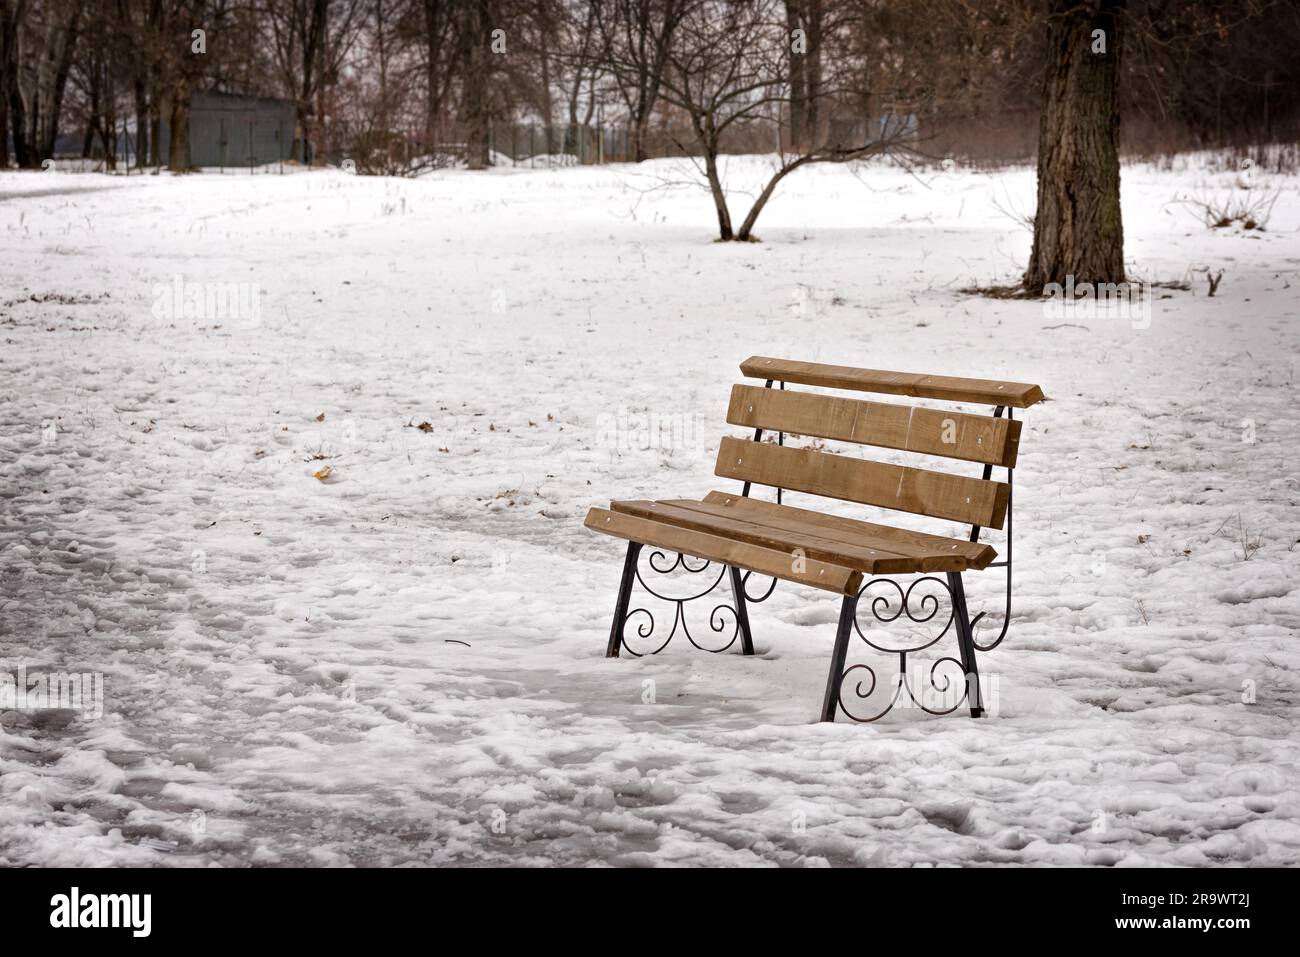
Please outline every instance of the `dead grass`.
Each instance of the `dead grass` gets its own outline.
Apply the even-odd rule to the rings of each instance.
[[[1262,547],[1262,533],[1254,531],[1245,523],[1240,512],[1235,516],[1235,524],[1232,518],[1226,519],[1216,532],[1215,536],[1224,538],[1234,543],[1240,551],[1236,556],[1240,561],[1250,561]]]
[[[1281,192],[1281,187],[1261,190],[1250,188],[1236,192],[1204,193],[1192,196],[1176,198],[1171,204],[1181,206],[1199,217],[1207,227],[1217,229],[1238,225],[1245,230],[1265,230]]]
[[[1010,285],[970,286],[961,288],[957,291],[963,294],[1003,300],[1027,300],[1043,298],[1041,292],[1032,292],[1021,284],[1008,284]]]

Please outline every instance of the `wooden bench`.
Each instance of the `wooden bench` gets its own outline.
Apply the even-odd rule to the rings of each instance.
[[[725,607],[735,614],[735,627],[744,655],[754,654],[746,604],[766,599],[778,579],[842,595],[838,627],[821,710],[822,721],[834,721],[839,709],[857,720],[875,720],[895,705],[905,689],[913,702],[933,713],[949,713],[967,699],[973,717],[984,714],[975,655],[1001,643],[1010,616],[1012,471],[1016,462],[1022,425],[1011,414],[1045,399],[1039,386],[1010,382],[883,371],[753,356],[740,365],[743,375],[766,383],[733,385],[727,415],[728,424],[755,429],[752,439],[722,438],[714,474],[743,483],[740,492],[712,491],[701,500],[613,501],[608,509],[591,508],[585,526],[629,541],[606,656],[615,658],[626,645],[626,627],[634,614],[646,614],[636,632],[643,639],[654,630],[653,617],[645,608],[629,613],[633,585],[639,580],[654,596],[677,603],[672,635],[681,627],[694,645],[701,647],[685,626],[683,603],[704,596],[709,589],[679,599],[648,586],[637,564],[643,546],[651,546],[650,569],[699,576],[713,563],[729,576],[736,605],[716,607],[709,621],[713,632],[726,631],[718,616]],[[923,622],[936,618],[938,598],[928,595],[912,608],[913,589],[924,581],[941,585],[949,598],[949,619],[939,636],[905,648],[879,646],[863,632],[857,620],[859,600],[869,588],[886,583],[897,589],[898,608],[890,596],[872,598],[869,608],[876,620]],[[959,658],[941,658],[963,672],[965,688],[955,704],[939,709],[927,707],[908,680],[907,655],[932,646],[955,625]],[[842,692],[850,672],[866,669],[855,692],[863,700],[877,687],[875,671],[864,664],[845,669],[850,634],[855,630],[873,649],[899,654],[899,683],[885,710],[862,719],[845,705]],[[958,538],[837,516],[783,503],[786,489],[969,525]],[[964,593],[963,573],[992,567],[1006,568],[1006,611],[1000,634],[991,643],[976,643]],[[978,477],[784,445],[786,434],[951,459],[983,467]],[[786,389],[786,384],[993,406],[992,416]],[[999,562],[992,546],[978,541],[982,529],[1006,527],[1007,559]],[[747,581],[752,574],[773,578],[772,585],[760,598],[747,594]],[[944,573],[946,582],[929,575],[904,588],[885,576]],[[750,498],[753,483],[776,488],[775,503]],[[992,479],[993,468],[1006,469],[1006,482]],[[929,683],[939,689],[934,668]],[[692,566],[688,555],[706,563]]]

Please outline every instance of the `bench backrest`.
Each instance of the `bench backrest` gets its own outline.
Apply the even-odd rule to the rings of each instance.
[[[714,474],[728,478],[996,529],[1003,528],[1010,492],[1009,483],[988,479],[992,466],[1014,469],[1022,423],[1006,418],[739,384],[732,388],[727,420],[730,424],[985,464],[984,478],[860,459],[823,451],[790,448],[754,440],[723,438]],[[1025,408],[1045,398],[1039,386],[1020,383],[891,372],[753,356],[740,365],[746,377],[843,390],[992,405],[1002,408]]]

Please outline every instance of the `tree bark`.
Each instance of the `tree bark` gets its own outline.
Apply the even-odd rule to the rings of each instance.
[[[92,55],[89,59],[88,75],[87,106],[88,116],[83,135],[82,159],[89,158],[92,152],[95,136],[99,132],[100,114],[100,83],[102,72],[102,66],[99,57]]]
[[[489,0],[466,0],[467,8],[461,37],[464,60],[463,89],[463,120],[465,132],[467,166],[471,170],[483,170],[489,165],[489,93],[491,12]]]
[[[17,51],[19,22],[24,12],[24,3],[20,0],[16,3],[6,0],[0,0],[0,169],[7,168],[9,160],[8,139],[8,128],[11,98],[17,94]],[[15,135],[17,131],[18,122],[15,117]]]
[[[822,47],[825,30],[825,12],[821,0],[785,0],[787,31],[786,43],[790,45],[789,61],[789,99],[791,151],[798,153],[807,152],[822,146]],[[804,31],[802,53],[794,49],[794,32],[797,28]]]
[[[137,75],[133,81],[136,123],[136,139],[134,145],[136,161],[135,165],[142,169],[148,160],[149,148],[149,129],[148,104],[143,76]]]
[[[712,197],[714,201],[719,227],[719,237],[721,241],[730,241],[735,238],[725,194],[721,184],[716,161],[716,152],[710,152],[706,157],[706,175]]]
[[[1033,250],[1023,283],[1028,290],[1040,293],[1048,283],[1065,284],[1069,275],[1075,283],[1124,283],[1119,154],[1120,113],[1118,95],[1122,24],[1126,0],[1052,0],[1049,22],[1049,48],[1039,135],[1037,210],[1034,222]],[[1093,52],[1098,37],[1104,38],[1105,52]]]
[[[804,151],[809,151],[822,147],[824,139],[823,106],[822,50],[824,34],[824,13],[821,0],[806,0],[805,21],[808,37],[808,49],[805,65],[804,85],[806,100],[805,132],[806,138]]]
[[[647,130],[649,117],[647,116],[635,121],[632,125],[631,134],[632,141],[631,151],[634,162],[641,163],[648,159],[648,152],[646,143],[647,137]]]
[[[787,36],[784,41],[792,47],[789,57],[789,102],[790,124],[790,149],[795,152],[801,151],[806,144],[807,110],[807,97],[805,87],[805,74],[804,65],[807,54],[794,50],[795,29],[803,29],[801,16],[802,8],[801,0],[785,0],[785,6],[787,25]]]
[[[426,147],[431,154],[439,144],[443,101],[442,70],[442,48],[445,11],[441,0],[423,0],[424,26],[426,102],[425,131]]]
[[[105,87],[103,101],[102,116],[96,120],[104,152],[106,169],[116,171],[118,139],[116,108],[116,89],[106,63],[103,82]]]
[[[149,164],[157,168],[162,165],[161,150],[161,98],[160,86],[155,82],[148,104],[149,154]]]
[[[147,140],[148,150],[146,162],[158,169],[162,164],[161,148],[163,79],[166,61],[163,39],[165,10],[161,0],[148,0],[144,34],[149,44],[150,57],[146,63],[147,93]]]
[[[329,0],[311,0],[309,18],[304,25],[303,48],[299,93],[296,118],[300,136],[301,161],[309,166],[314,161],[314,139],[315,111],[313,107],[324,70],[324,48],[327,36],[330,7]]]
[[[706,115],[692,115],[692,122],[704,154],[706,178],[714,203],[718,220],[720,241],[732,241],[735,237],[725,193],[721,181],[717,163],[718,151],[718,136],[711,117]]]
[[[169,126],[170,135],[168,163],[168,169],[174,173],[186,172],[189,168],[189,143],[190,87],[189,77],[182,71],[173,88]]]

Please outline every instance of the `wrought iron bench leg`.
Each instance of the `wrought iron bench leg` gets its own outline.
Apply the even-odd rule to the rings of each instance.
[[[742,655],[752,656],[754,652],[752,637],[748,616],[744,580],[739,569],[730,565],[729,572],[732,589],[735,597],[737,616],[741,634]]]
[[[726,652],[740,639],[741,652],[749,657],[755,654],[747,606],[767,599],[776,583],[775,577],[765,594],[757,598],[746,592],[746,578],[752,573],[722,563],[705,560],[697,567],[691,565],[687,555],[677,552],[675,561],[668,562],[669,550],[652,547],[646,565],[650,571],[665,576],[681,570],[687,579],[696,576],[695,593],[678,597],[658,590],[646,582],[638,560],[645,544],[629,540],[605,657],[619,657],[624,650],[635,657],[661,652],[679,632],[697,649],[714,653]],[[674,607],[671,628],[657,647],[639,649],[627,641],[626,625],[631,617],[644,616],[636,632],[636,637],[647,640],[655,631],[654,614],[646,607],[631,608],[633,590],[638,583],[653,598]],[[729,638],[721,647],[708,647],[693,636],[686,620],[685,606],[710,594],[728,578],[734,595],[734,605],[723,602],[714,606],[708,619],[710,631],[719,639]],[[708,582],[702,585],[697,580],[701,576]],[[716,571],[706,575],[710,567]]]
[[[972,717],[978,718],[984,715],[971,623],[965,597],[961,574],[957,572],[948,572],[947,577],[954,608],[962,666],[966,677],[968,698]]]
[[[637,561],[643,544],[629,541],[612,625],[606,653],[606,658],[619,657],[622,640],[622,630],[628,611],[632,589],[635,578]]]
[[[821,714],[821,722],[834,722],[839,706],[841,685],[844,673],[848,646],[856,615],[858,595],[847,595],[843,600]]]

